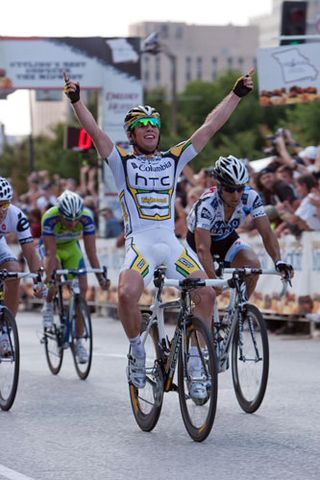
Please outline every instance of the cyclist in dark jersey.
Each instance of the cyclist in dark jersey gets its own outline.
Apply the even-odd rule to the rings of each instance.
[[[280,249],[278,241],[272,230],[261,199],[258,193],[247,184],[249,177],[245,164],[230,154],[227,158],[219,157],[212,172],[218,183],[218,187],[214,187],[206,191],[193,207],[188,217],[188,226],[187,243],[198,255],[200,261],[209,277],[216,278],[213,255],[217,255],[232,267],[241,267],[246,266],[256,268],[260,267],[259,259],[251,247],[242,241],[235,230],[244,222],[248,215],[252,216],[256,228],[261,236],[266,250],[274,262],[275,268],[285,276],[290,277],[293,272],[292,266],[281,260]],[[256,275],[247,279],[247,287],[248,297],[253,292],[258,279]]]

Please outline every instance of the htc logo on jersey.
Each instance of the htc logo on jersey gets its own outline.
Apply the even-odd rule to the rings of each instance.
[[[135,179],[135,185],[143,188],[148,187],[146,188],[155,187],[160,181],[160,185],[164,187],[169,187],[171,186],[170,181],[170,177],[168,176],[158,177],[160,176],[154,177],[149,177],[151,176],[146,177],[137,173],[136,172]]]

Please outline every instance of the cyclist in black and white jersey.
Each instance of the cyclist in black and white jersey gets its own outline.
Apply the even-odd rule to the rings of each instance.
[[[20,244],[22,253],[26,260],[30,271],[37,274],[41,266],[40,259],[35,248],[27,217],[19,208],[11,204],[13,193],[12,187],[6,178],[0,176],[0,270],[5,269],[9,271],[19,271],[20,269],[18,261],[6,242],[6,235],[13,233]],[[17,312],[19,301],[19,279],[10,279],[5,286],[5,304],[15,316]],[[34,292],[37,297],[42,298],[45,289],[44,284],[35,282]],[[5,333],[0,336],[0,349],[4,350],[8,341],[7,333]]]
[[[100,156],[105,159],[112,171],[118,191],[125,225],[126,253],[124,265],[120,273],[118,289],[118,312],[131,346],[131,356],[129,366],[128,379],[138,388],[144,388],[146,379],[145,370],[145,351],[140,339],[141,315],[138,302],[144,288],[152,279],[154,268],[160,264],[167,265],[167,275],[179,279],[191,275],[206,278],[196,255],[181,245],[174,234],[174,204],[178,177],[182,170],[205,146],[211,138],[226,122],[242,98],[253,89],[252,71],[238,80],[233,89],[215,109],[210,112],[204,122],[189,139],[174,146],[164,153],[158,150],[160,138],[160,114],[151,106],[138,106],[130,109],[125,118],[124,125],[127,136],[132,146],[132,152],[128,153],[123,149],[113,143],[110,137],[98,127],[96,121],[80,99],[80,86],[65,76],[65,91],[82,126],[91,137]],[[212,316],[214,293],[211,288],[201,288],[197,294],[195,314],[209,324]],[[205,396],[205,386],[192,383],[190,394],[198,397]]]
[[[216,278],[213,255],[217,255],[232,267],[241,267],[246,266],[256,268],[260,267],[259,259],[251,247],[240,239],[236,230],[246,219],[248,215],[252,216],[255,226],[262,238],[263,243],[266,250],[274,262],[276,269],[289,279],[293,273],[292,266],[281,259],[279,243],[272,230],[261,199],[258,193],[247,184],[249,177],[247,170],[243,162],[231,155],[226,158],[222,157],[218,159],[212,172],[219,185],[207,190],[194,205],[188,216],[188,224],[187,243],[197,253],[201,263],[210,278]],[[248,297],[254,291],[258,278],[254,276],[247,279],[247,287]]]

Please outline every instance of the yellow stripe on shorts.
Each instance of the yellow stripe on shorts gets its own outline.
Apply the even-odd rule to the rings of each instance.
[[[140,273],[143,278],[149,273],[149,264],[145,259],[135,247],[132,243],[131,247],[134,251],[136,255],[136,256],[129,268]]]
[[[193,258],[189,256],[185,248],[182,254],[175,263],[176,267],[176,269],[179,273],[185,277],[188,277],[191,273],[202,270],[201,269],[200,267],[197,263]]]

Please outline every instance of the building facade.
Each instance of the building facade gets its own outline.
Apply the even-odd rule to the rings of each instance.
[[[209,26],[191,25],[184,23],[162,22],[144,22],[129,25],[129,36],[137,36],[143,39],[154,32],[158,32],[158,40],[166,49],[168,53],[159,53],[155,55],[148,53],[142,54],[142,77],[144,86],[148,91],[160,87],[165,87],[169,92],[172,86],[172,62],[169,57],[174,55],[176,70],[176,87],[178,92],[182,92],[188,82],[196,80],[211,81],[215,80],[219,72],[233,69],[244,73],[255,65],[255,52],[258,45],[258,27],[253,25],[247,27],[231,25],[221,26]]]

